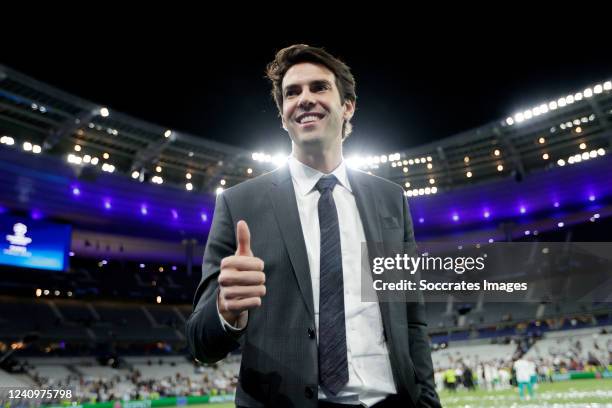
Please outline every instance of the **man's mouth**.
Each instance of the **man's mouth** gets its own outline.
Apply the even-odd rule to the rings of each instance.
[[[317,122],[326,116],[324,114],[315,112],[309,112],[300,115],[296,117],[295,121],[299,124],[303,125],[312,124]]]

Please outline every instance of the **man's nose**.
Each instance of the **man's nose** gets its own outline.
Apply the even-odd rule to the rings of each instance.
[[[307,110],[311,108],[316,104],[316,99],[315,101],[314,94],[309,90],[304,90],[301,94],[298,102],[298,106],[302,109],[306,109]]]

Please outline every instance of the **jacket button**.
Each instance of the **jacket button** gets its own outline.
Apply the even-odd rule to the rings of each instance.
[[[314,339],[315,337],[315,332],[313,328],[308,328],[307,330],[308,336],[309,338]]]
[[[308,399],[312,399],[314,395],[314,392],[312,387],[310,386],[306,386],[305,389],[305,397]]]

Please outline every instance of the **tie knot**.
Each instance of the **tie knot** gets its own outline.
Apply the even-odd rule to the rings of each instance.
[[[333,191],[333,189],[338,182],[338,179],[333,175],[329,176],[327,176],[321,177],[315,186],[316,189],[322,194],[329,190],[329,191]]]

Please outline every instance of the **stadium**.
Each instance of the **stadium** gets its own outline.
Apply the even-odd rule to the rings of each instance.
[[[228,189],[286,164],[288,152],[253,151],[154,123],[91,101],[5,65],[0,65],[0,218],[2,249],[0,262],[0,382],[3,406],[79,406],[88,408],[189,406],[233,406],[241,363],[240,349],[215,365],[198,362],[188,350],[185,329],[201,274],[202,257],[214,214],[216,197]],[[464,298],[445,293],[425,305],[437,389],[444,407],[577,406],[612,406],[612,291],[607,246],[612,225],[612,82],[606,77],[578,89],[571,89],[477,127],[405,150],[346,156],[346,165],[401,185],[410,208],[417,241],[436,242],[458,247],[512,242],[539,248],[553,242],[561,249],[575,243],[601,243],[599,267],[574,259],[554,264],[539,282],[542,287],[555,287],[559,275],[566,274],[570,281],[590,281],[590,292],[556,297],[542,296],[540,291],[517,292],[511,302],[479,295]],[[520,360],[533,363],[534,396],[518,394],[515,363]],[[9,396],[8,389],[63,389],[72,394],[21,398]],[[533,273],[533,265],[516,261],[512,273],[525,277]]]

